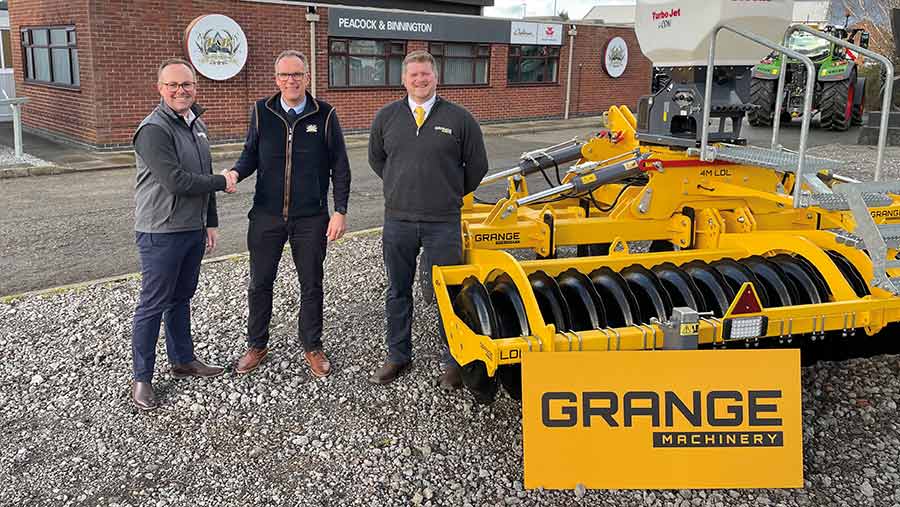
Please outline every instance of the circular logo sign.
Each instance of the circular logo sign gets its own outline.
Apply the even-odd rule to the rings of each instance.
[[[626,43],[622,37],[615,37],[609,40],[604,51],[604,69],[610,77],[615,78],[622,76],[626,68],[628,61],[628,48]]]
[[[230,79],[240,72],[244,66],[247,58],[247,39],[241,27],[233,20],[226,16],[218,14],[198,16],[190,23],[185,32],[185,51],[189,60],[200,74],[210,79],[220,81]]]

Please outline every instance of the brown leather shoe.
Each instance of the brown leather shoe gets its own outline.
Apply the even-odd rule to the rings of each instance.
[[[133,403],[139,410],[146,411],[154,410],[159,407],[159,405],[150,382],[134,381],[132,389],[132,399]]]
[[[188,363],[177,365],[173,365],[171,369],[171,373],[174,378],[201,377],[215,377],[220,375],[224,372],[224,368],[219,366],[209,366],[196,359]]]
[[[382,366],[378,368],[368,380],[371,384],[384,385],[389,384],[411,369],[411,362],[403,364],[399,364],[388,361],[386,361]]]
[[[268,348],[262,348],[250,347],[238,361],[235,370],[239,374],[245,374],[257,368],[267,355],[269,350]]]
[[[450,391],[458,389],[462,386],[461,371],[459,366],[449,364],[439,378],[439,386],[446,391]]]
[[[304,357],[309,366],[312,373],[317,377],[323,377],[328,376],[331,372],[331,367],[330,362],[324,353],[320,348],[309,352],[304,352]]]

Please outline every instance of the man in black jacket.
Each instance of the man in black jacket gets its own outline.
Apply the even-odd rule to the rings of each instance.
[[[249,214],[248,247],[250,254],[248,349],[237,363],[236,373],[247,373],[256,368],[268,353],[269,327],[272,313],[273,287],[285,242],[290,241],[292,255],[301,286],[301,298],[298,333],[304,349],[304,357],[315,377],[325,377],[331,372],[330,363],[322,349],[323,293],[323,267],[326,251],[326,240],[334,241],[344,234],[351,175],[343,135],[335,110],[328,104],[312,97],[306,90],[309,80],[305,56],[298,51],[288,50],[281,53],[275,60],[275,80],[280,92],[255,104],[242,154],[233,169],[225,173],[235,175],[239,182],[257,171],[254,201]],[[330,181],[333,185],[334,213],[329,219],[327,193]]]
[[[385,205],[383,237],[383,255],[389,283],[386,302],[388,358],[369,380],[374,384],[391,383],[410,366],[412,359],[411,329],[413,313],[412,290],[418,252],[423,249],[430,276],[432,266],[460,264],[462,257],[460,210],[463,196],[475,190],[488,170],[488,162],[480,126],[466,109],[436,95],[437,76],[434,57],[425,51],[414,51],[405,57],[402,67],[402,81],[409,95],[380,109],[372,123],[369,144],[369,164],[382,180]],[[448,390],[461,386],[460,369],[448,349],[444,347],[445,370],[440,379],[441,388]]]
[[[173,377],[208,377],[220,375],[225,369],[201,363],[194,354],[191,332],[190,301],[197,289],[202,256],[216,247],[218,222],[215,191],[233,192],[235,180],[213,174],[207,129],[200,117],[204,110],[195,103],[196,75],[190,64],[182,59],[169,59],[159,65],[157,86],[161,97],[160,103],[139,125],[133,138],[136,157],[135,214],[135,231],[141,266],[141,291],[133,322],[133,376],[132,401],[139,410],[151,410],[159,407],[151,383],[155,365],[155,353],[161,321],[165,323],[166,347]]]

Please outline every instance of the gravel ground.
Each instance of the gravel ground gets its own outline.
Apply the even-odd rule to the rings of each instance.
[[[335,370],[326,380],[312,377],[303,363],[295,327],[298,287],[286,254],[276,291],[271,356],[259,371],[239,377],[230,372],[215,380],[173,380],[169,372],[161,339],[155,384],[163,407],[152,413],[139,413],[130,406],[130,323],[139,288],[136,278],[24,298],[0,305],[0,430],[5,445],[0,448],[0,505],[451,505],[548,505],[668,506],[845,505],[900,506],[900,430],[896,421],[900,399],[900,361],[895,355],[819,363],[803,369],[805,489],[799,490],[634,491],[524,491],[522,486],[521,409],[503,393],[492,406],[474,405],[467,392],[439,393],[436,383],[439,356],[436,309],[417,304],[414,330],[416,369],[390,387],[372,387],[365,379],[383,358],[383,296],[386,285],[381,262],[380,235],[370,234],[345,239],[330,246],[326,269],[325,344]],[[232,365],[243,351],[248,265],[244,256],[204,265],[192,315],[198,357],[211,362]],[[851,147],[838,147],[834,152],[847,154]]]
[[[0,145],[0,168],[15,166],[26,164],[32,166],[43,166],[50,165],[50,162],[44,160],[25,153],[21,158],[15,156],[15,152],[14,149],[6,146]]]

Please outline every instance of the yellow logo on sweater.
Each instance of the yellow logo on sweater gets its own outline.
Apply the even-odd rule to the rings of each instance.
[[[434,128],[435,130],[443,133],[448,135],[452,135],[452,131],[450,128],[439,126],[435,126]]]
[[[318,132],[317,125],[315,124],[311,124],[306,126],[306,132],[309,133],[316,133]]]

